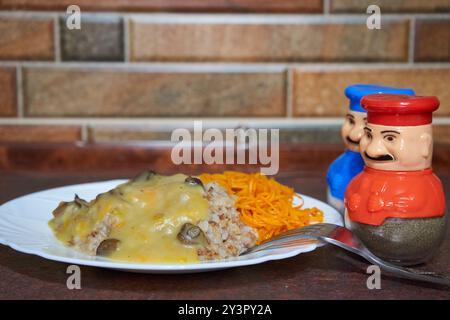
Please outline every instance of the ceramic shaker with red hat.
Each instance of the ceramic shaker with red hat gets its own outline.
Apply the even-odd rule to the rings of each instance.
[[[327,202],[336,209],[343,215],[344,213],[344,196],[346,187],[351,180],[363,170],[364,166],[364,162],[359,151],[359,142],[364,133],[363,129],[366,122],[367,115],[360,102],[365,95],[379,93],[402,94],[415,94],[414,90],[407,88],[397,88],[377,85],[365,84],[356,84],[348,86],[345,90],[345,94],[349,100],[349,109],[345,117],[345,120],[341,128],[341,133],[345,146],[345,151],[337,158],[330,165],[327,172]]]
[[[363,97],[361,104],[367,111],[367,123],[365,133],[360,142],[360,151],[365,163],[365,169],[349,183],[345,194],[346,224],[372,252],[381,258],[403,265],[419,264],[431,258],[442,242],[445,234],[447,219],[444,189],[441,182],[431,169],[433,148],[432,125],[432,114],[439,106],[439,100],[435,97],[392,94],[373,94]]]

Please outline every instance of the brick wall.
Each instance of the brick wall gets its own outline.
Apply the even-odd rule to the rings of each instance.
[[[339,126],[348,103],[342,92],[351,83],[371,83],[415,88],[418,94],[435,95],[441,99],[441,107],[435,116],[437,142],[450,143],[450,0],[180,0],[77,0],[2,0],[0,4],[0,142],[143,141],[169,139],[171,129],[177,127],[192,127],[192,119],[203,119],[205,126],[224,127],[280,127],[282,140],[307,141],[339,141]],[[366,26],[366,7],[371,4],[379,5],[382,12],[382,29],[369,31]],[[77,3],[82,11],[81,30],[69,30],[66,26],[66,6]]]

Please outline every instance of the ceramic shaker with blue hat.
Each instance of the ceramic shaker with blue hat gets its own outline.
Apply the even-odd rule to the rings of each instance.
[[[343,214],[345,209],[344,202],[344,193],[349,182],[357,175],[361,172],[364,166],[364,162],[359,152],[359,142],[364,133],[364,127],[366,123],[366,111],[360,104],[361,99],[366,95],[380,93],[415,95],[414,90],[406,88],[396,88],[376,85],[361,84],[357,84],[346,87],[345,94],[350,101],[348,114],[346,114],[344,123],[341,129],[341,134],[346,148],[344,153],[334,160],[330,166],[327,173],[327,181],[328,185],[327,194],[327,202]]]

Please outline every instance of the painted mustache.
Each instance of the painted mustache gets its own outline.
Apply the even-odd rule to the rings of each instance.
[[[375,161],[390,161],[394,160],[393,156],[389,155],[389,154],[382,155],[377,157],[373,157],[369,156],[366,152],[364,152],[365,156],[369,159]]]
[[[346,137],[346,140],[350,143],[354,144],[359,145],[359,141],[352,140],[350,137]]]

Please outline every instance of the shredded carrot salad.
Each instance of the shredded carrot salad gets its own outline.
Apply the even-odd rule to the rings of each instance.
[[[227,189],[228,193],[236,196],[236,207],[240,214],[241,220],[246,224],[256,229],[259,235],[258,244],[285,231],[309,225],[315,223],[319,223],[323,221],[323,212],[315,207],[311,208],[303,208],[303,199],[295,193],[293,189],[279,183],[273,179],[259,173],[254,173],[250,174],[231,171],[227,171],[222,174],[202,174],[199,176],[203,183],[216,182]],[[297,206],[293,206],[292,202],[295,197],[301,199],[302,203]]]

